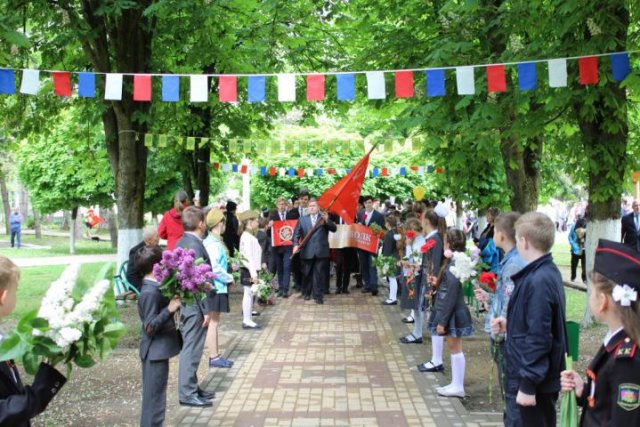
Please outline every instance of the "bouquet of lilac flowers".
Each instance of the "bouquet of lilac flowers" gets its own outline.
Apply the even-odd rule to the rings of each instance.
[[[205,262],[202,258],[195,259],[195,252],[191,249],[187,249],[178,247],[173,250],[167,250],[163,252],[161,261],[153,266],[153,275],[160,284],[161,293],[168,298],[172,298],[177,295],[185,305],[189,305],[202,298],[205,292],[212,290],[211,284],[216,275],[211,270],[211,266]]]

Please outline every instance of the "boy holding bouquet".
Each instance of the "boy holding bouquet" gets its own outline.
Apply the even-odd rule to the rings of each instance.
[[[140,358],[142,362],[143,396],[140,426],[162,426],[164,422],[166,406],[166,393],[169,370],[169,359],[179,354],[182,346],[182,340],[179,332],[176,328],[173,314],[180,308],[181,302],[179,297],[175,297],[170,300],[162,295],[159,286],[153,275],[153,266],[162,260],[162,250],[157,246],[148,246],[141,249],[136,256],[136,266],[144,276],[140,295],[138,301],[138,310],[142,325],[142,333],[140,345]]]
[[[45,363],[41,364],[31,386],[26,386],[22,384],[18,371],[12,361],[2,361],[0,365],[0,426],[9,426],[18,427],[31,425],[29,420],[44,411],[49,403],[65,383],[67,379],[51,366]],[[20,273],[18,267],[6,257],[0,256],[0,318],[7,316],[14,311],[16,304],[16,296]]]

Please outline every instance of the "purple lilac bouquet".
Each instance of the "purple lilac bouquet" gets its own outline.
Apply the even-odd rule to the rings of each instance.
[[[170,298],[176,295],[180,297],[183,303],[188,305],[193,303],[196,299],[201,299],[205,291],[211,290],[211,283],[216,276],[211,270],[211,266],[205,262],[202,258],[195,259],[195,252],[191,249],[186,249],[178,247],[173,250],[167,250],[163,252],[161,261],[153,266],[153,275],[160,284],[160,289],[163,296]]]

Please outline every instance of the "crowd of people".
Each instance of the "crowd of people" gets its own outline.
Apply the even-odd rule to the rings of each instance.
[[[233,200],[223,207],[205,208],[191,205],[186,192],[176,194],[173,207],[165,213],[157,229],[145,228],[142,242],[131,249],[127,278],[140,291],[138,306],[142,327],[140,354],[143,375],[142,426],[156,426],[164,423],[170,357],[179,356],[178,395],[181,406],[211,407],[215,392],[201,388],[196,373],[206,347],[210,368],[230,368],[234,362],[223,356],[218,344],[218,328],[222,313],[230,313],[229,288],[242,285],[242,329],[251,330],[262,328],[255,320],[253,285],[259,281],[261,270],[274,272],[277,297],[285,299],[298,290],[300,298],[322,304],[331,292],[330,275],[335,275],[335,294],[349,294],[353,280],[361,293],[377,297],[380,283],[387,283],[389,291],[379,303],[399,308],[402,322],[411,326],[411,332],[398,338],[403,345],[424,344],[424,328],[430,337],[430,356],[416,368],[421,372],[447,372],[444,353],[445,341],[450,354],[450,384],[436,388],[440,397],[463,397],[466,362],[462,341],[473,333],[473,320],[462,292],[470,277],[465,259],[477,259],[485,271],[495,273],[494,289],[475,286],[475,298],[487,308],[484,330],[498,371],[506,426],[556,426],[556,404],[560,390],[573,391],[583,409],[582,425],[636,425],[640,420],[640,354],[637,350],[640,334],[637,294],[640,287],[640,257],[636,245],[625,233],[640,233],[640,206],[634,201],[633,211],[623,218],[623,244],[601,240],[596,251],[589,304],[596,319],[608,325],[608,332],[598,356],[590,363],[586,384],[576,372],[564,369],[567,350],[565,299],[562,277],[550,254],[556,237],[557,224],[544,213],[501,212],[489,208],[486,227],[474,234],[451,225],[451,205],[440,201],[404,202],[400,208],[388,202],[381,204],[369,196],[361,196],[355,223],[385,231],[378,252],[352,248],[330,249],[329,236],[345,219],[320,209],[317,199],[303,189],[293,201],[278,197],[272,210],[238,212]],[[216,276],[206,297],[189,304],[162,296],[152,268],[163,258],[159,238],[167,240],[167,249],[188,248],[210,265]],[[10,313],[15,302],[18,270],[10,261],[0,259],[0,315]],[[569,233],[572,255],[572,281],[575,277],[578,262],[582,261],[582,280],[586,279],[584,268],[584,244],[588,211],[578,213]],[[4,406],[30,406],[29,401],[5,401],[15,392],[2,383],[19,380],[12,366],[2,363],[0,368],[12,376],[0,379],[0,425]],[[273,245],[270,230],[276,221],[297,220],[290,246]],[[48,386],[52,380],[64,384],[64,378],[45,366],[43,376],[35,379]],[[237,282],[230,271],[230,261],[239,251],[241,266]],[[392,258],[393,268],[378,271],[378,256]],[[45,408],[25,411],[23,420]],[[181,320],[177,329],[174,315],[179,309]]]

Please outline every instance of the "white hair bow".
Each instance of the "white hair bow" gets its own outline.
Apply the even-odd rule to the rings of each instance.
[[[621,286],[617,284],[613,289],[612,296],[615,302],[619,302],[623,306],[630,306],[632,301],[637,301],[637,291],[628,285],[626,284]]]
[[[438,203],[434,209],[434,211],[438,217],[445,218],[446,218],[449,212],[449,209],[445,203],[439,202]]]

